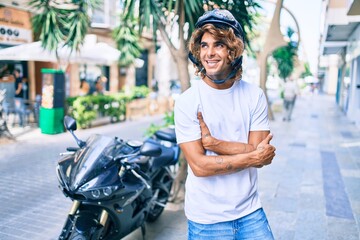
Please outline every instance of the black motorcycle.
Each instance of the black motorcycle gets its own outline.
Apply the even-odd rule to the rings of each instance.
[[[61,233],[59,239],[91,240],[96,239],[110,239],[119,240],[141,226],[143,238],[145,237],[145,222],[153,222],[161,215],[169,198],[174,176],[173,167],[177,164],[180,152],[176,142],[174,129],[170,128],[158,131],[154,135],[143,142],[137,141],[127,141],[96,134],[89,137],[86,142],[78,139],[74,132],[76,128],[76,120],[65,115],[64,122],[66,128],[76,140],[78,147],[69,147],[63,157],[58,163],[56,170],[61,189],[66,197],[72,198],[73,203]]]

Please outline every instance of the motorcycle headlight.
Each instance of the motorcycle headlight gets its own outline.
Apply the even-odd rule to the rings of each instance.
[[[91,193],[92,196],[97,199],[99,198],[101,194],[100,190],[96,189],[94,190],[92,190]]]
[[[101,189],[103,190],[103,194],[106,196],[110,196],[111,195],[113,191],[112,187],[108,187]]]
[[[107,186],[109,187],[100,188],[84,191],[79,190],[79,192],[87,198],[90,199],[97,200],[111,196],[111,194],[115,192],[118,188],[118,186]]]
[[[88,199],[99,200],[99,199],[111,196],[119,187],[115,185],[116,186],[97,187],[99,188],[95,187],[95,185],[96,179],[91,180],[91,181],[79,188],[79,193],[86,197]]]

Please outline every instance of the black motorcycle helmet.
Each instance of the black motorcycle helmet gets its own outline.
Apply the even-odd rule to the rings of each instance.
[[[244,32],[240,24],[228,10],[220,9],[215,9],[210,11],[205,12],[198,20],[195,25],[195,28],[200,28],[206,24],[212,24],[217,27],[220,28],[228,29],[229,27],[233,29],[235,35],[241,39],[245,46]],[[242,64],[242,55],[238,58],[234,59],[234,60],[231,64],[233,68],[232,72],[224,79],[215,80],[205,74],[203,66],[202,68],[198,61],[190,51],[189,53],[189,58],[199,69],[204,74],[213,82],[217,84],[221,84],[234,77],[239,68],[241,68]]]
[[[244,32],[240,24],[228,10],[220,9],[213,9],[215,10],[205,12],[198,20],[195,25],[195,28],[200,28],[204,25],[209,23],[221,28],[221,27],[225,27],[226,28],[231,27],[234,31],[235,35],[242,39],[244,42]]]

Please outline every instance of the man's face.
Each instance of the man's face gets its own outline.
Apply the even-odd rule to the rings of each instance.
[[[230,63],[228,59],[229,54],[227,46],[220,40],[215,39],[210,33],[206,32],[203,36],[201,40],[200,47],[200,60],[206,71],[206,74],[212,78],[213,80],[222,79],[226,78],[231,71],[231,67]]]

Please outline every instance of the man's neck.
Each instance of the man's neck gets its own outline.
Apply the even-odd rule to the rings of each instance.
[[[208,85],[213,88],[215,89],[219,89],[219,90],[223,89],[227,89],[231,87],[232,87],[232,86],[234,82],[234,80],[232,79],[229,80],[224,82],[225,83],[219,84],[214,83],[211,79],[206,76],[202,79],[207,85]]]

